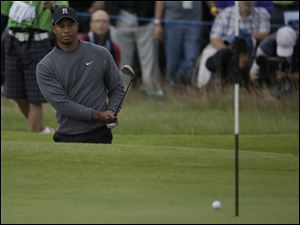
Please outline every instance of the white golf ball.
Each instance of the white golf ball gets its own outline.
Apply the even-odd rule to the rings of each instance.
[[[217,200],[215,201],[213,201],[212,206],[213,209],[220,209],[221,207],[221,202]]]

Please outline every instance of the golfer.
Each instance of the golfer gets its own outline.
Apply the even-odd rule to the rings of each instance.
[[[59,142],[101,143],[112,143],[112,135],[111,130],[106,127],[106,123],[117,123],[117,118],[114,113],[124,93],[123,83],[117,67],[110,53],[103,47],[91,43],[77,40],[77,35],[79,26],[78,17],[75,10],[71,8],[58,8],[54,10],[52,25],[52,30],[56,36],[57,42],[56,47],[38,63],[36,73],[39,87],[44,97],[57,111],[56,115],[59,126],[56,130],[54,136],[54,141]]]

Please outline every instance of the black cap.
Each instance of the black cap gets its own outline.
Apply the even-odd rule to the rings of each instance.
[[[79,19],[76,12],[73,8],[69,7],[64,7],[60,8],[56,8],[53,13],[53,15],[52,24],[56,24],[58,22],[62,19],[65,18],[69,18],[77,22],[79,21]]]

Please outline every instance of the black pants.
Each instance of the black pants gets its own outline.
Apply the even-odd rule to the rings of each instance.
[[[75,135],[71,135],[63,134],[56,132],[53,137],[54,141],[56,142],[60,142],[79,143],[85,143],[104,144],[111,144],[112,142],[112,134],[111,130],[106,127],[103,127],[98,129],[87,133]]]

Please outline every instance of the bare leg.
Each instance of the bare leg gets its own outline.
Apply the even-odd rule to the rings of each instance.
[[[28,123],[28,131],[31,132],[38,132],[42,131],[45,127],[44,123],[42,122],[43,112],[42,106],[40,103],[39,105],[31,104],[29,102],[29,106]]]
[[[17,104],[22,113],[25,117],[26,118],[28,118],[29,110],[29,104],[27,100],[23,99],[15,99],[15,101]]]

